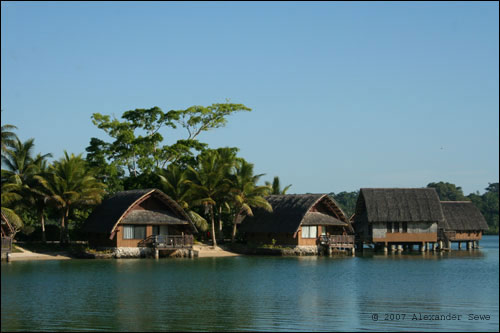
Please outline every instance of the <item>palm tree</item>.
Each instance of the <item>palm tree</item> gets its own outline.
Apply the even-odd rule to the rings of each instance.
[[[162,191],[168,195],[180,205],[192,220],[199,231],[204,232],[208,229],[208,223],[202,216],[190,209],[190,203],[191,201],[189,187],[186,183],[187,177],[187,170],[175,164],[171,164],[165,169],[159,170],[157,174],[160,179],[160,186]]]
[[[253,175],[253,164],[247,162],[241,159],[237,162],[233,179],[231,191],[233,195],[233,203],[235,211],[237,212],[233,220],[233,227],[231,240],[234,244],[237,229],[237,225],[243,215],[253,216],[252,207],[258,207],[263,208],[268,211],[272,211],[272,207],[264,197],[269,193],[269,186],[256,186],[256,184],[263,174]]]
[[[14,235],[22,228],[24,224],[22,220],[15,210],[15,207],[17,207],[21,201],[22,197],[16,192],[17,186],[13,184],[4,183],[2,176],[1,195],[1,211],[6,217],[14,228]]]
[[[72,209],[82,207],[94,205],[100,203],[105,192],[105,185],[92,176],[87,167],[85,161],[80,155],[70,155],[65,151],[65,156],[59,160],[54,162],[49,168],[49,173],[44,177],[36,177],[40,182],[48,193],[50,197],[50,201],[59,212],[61,220],[61,231],[60,238],[61,242],[69,242],[68,224],[69,222],[68,218]]]
[[[2,191],[4,186],[9,187],[5,195],[12,197],[17,196],[16,202],[16,206],[22,206],[28,209],[36,207],[38,217],[42,227],[42,240],[45,240],[45,227],[43,217],[44,211],[46,204],[46,200],[43,200],[44,194],[40,193],[41,187],[35,177],[46,167],[46,158],[53,156],[50,154],[38,155],[33,158],[34,143],[34,139],[29,139],[23,143],[16,137],[11,145],[11,149],[5,151],[2,155],[2,161],[6,167],[2,172]],[[12,216],[16,212],[13,211],[6,213],[16,220],[20,220],[19,216]]]
[[[11,130],[17,129],[17,127],[13,125],[6,124],[2,126],[1,127],[1,150],[2,154],[8,150],[8,147],[11,147],[15,142],[17,138],[17,135]]]
[[[287,185],[283,190],[281,190],[280,185],[280,181],[278,176],[275,176],[271,185],[271,183],[266,181],[265,184],[267,186],[271,188],[271,194],[276,195],[282,195],[286,194],[287,190],[293,185],[291,184]]]
[[[231,165],[221,158],[220,153],[216,150],[208,150],[197,156],[197,164],[195,168],[188,166],[188,171],[186,183],[189,185],[190,191],[193,196],[193,200],[192,204],[195,206],[203,206],[205,209],[205,214],[209,216],[211,221],[211,234],[214,248],[217,244],[215,233],[215,227],[214,206],[224,204],[216,201],[228,192],[229,186],[228,171]]]

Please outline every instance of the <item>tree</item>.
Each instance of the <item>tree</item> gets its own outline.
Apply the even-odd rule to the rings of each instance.
[[[205,215],[209,216],[211,223],[211,234],[214,248],[217,244],[215,234],[215,223],[214,206],[223,204],[217,201],[229,191],[229,181],[227,175],[231,166],[227,161],[223,160],[217,150],[206,150],[197,157],[197,163],[195,167],[188,166],[188,178],[185,183],[189,185],[193,197],[192,206],[203,206]]]
[[[233,180],[231,186],[232,200],[232,204],[236,213],[233,220],[233,228],[231,238],[231,242],[234,243],[237,229],[237,225],[243,215],[253,216],[252,207],[259,207],[272,212],[272,207],[264,197],[270,192],[269,186],[256,186],[256,184],[263,174],[253,175],[253,164],[249,163],[242,159],[238,159],[236,165]]]
[[[196,227],[199,231],[204,232],[208,230],[208,223],[204,218],[194,211],[190,209],[190,205],[191,201],[189,187],[186,182],[187,178],[187,169],[175,164],[170,164],[167,168],[158,171],[158,176],[160,180],[160,187],[162,191],[168,195],[180,205],[185,211],[194,223]]]
[[[344,191],[337,194],[333,193],[333,192],[329,194],[340,206],[349,219],[355,212],[356,207],[357,199],[359,195],[359,191],[348,192]]]
[[[281,190],[279,177],[278,176],[274,176],[272,184],[266,181],[265,184],[271,188],[271,193],[269,194],[276,195],[284,195],[292,185],[292,184],[287,185],[283,190]]]
[[[206,107],[202,106],[193,106],[183,110],[172,110],[165,113],[158,106],[150,109],[138,109],[127,111],[121,117],[123,121],[96,113],[92,114],[92,120],[95,125],[106,132],[114,141],[110,143],[106,143],[95,138],[91,138],[91,144],[88,148],[95,154],[95,147],[99,146],[103,151],[106,160],[115,162],[117,166],[127,168],[131,176],[137,176],[143,172],[152,172],[156,169],[165,168],[168,163],[179,161],[183,163],[195,162],[193,151],[203,151],[207,146],[196,138],[203,132],[225,126],[228,116],[233,113],[241,111],[252,111],[242,104],[234,104],[227,102]],[[187,131],[187,136],[176,141],[170,145],[161,145],[164,138],[160,131],[164,129],[176,129],[179,125]]]
[[[17,137],[11,146],[13,148],[6,151],[2,156],[2,161],[6,167],[2,172],[2,186],[8,186],[11,196],[15,193],[19,196],[19,200],[15,200],[17,208],[28,210],[35,208],[37,216],[42,228],[42,240],[45,241],[45,236],[44,211],[47,200],[42,188],[36,178],[42,172],[46,169],[46,158],[51,157],[51,154],[39,154],[33,158],[34,143],[34,139],[30,139],[22,143]],[[17,220],[13,215],[14,211],[8,213],[13,218]]]
[[[1,127],[1,150],[2,154],[6,152],[8,148],[15,144],[17,137],[15,133],[11,131],[18,128],[17,127],[13,125],[6,124],[2,126]]]
[[[441,182],[437,183],[429,183],[426,188],[435,188],[436,191],[441,201],[462,201],[467,200],[463,193],[462,189],[454,184],[449,183],[445,182]]]
[[[36,177],[48,192],[50,196],[50,201],[59,213],[61,221],[61,231],[60,238],[61,242],[69,242],[68,226],[69,222],[68,218],[72,209],[99,204],[104,194],[105,184],[97,180],[89,171],[81,155],[70,155],[65,151],[65,156],[52,164],[46,177]]]

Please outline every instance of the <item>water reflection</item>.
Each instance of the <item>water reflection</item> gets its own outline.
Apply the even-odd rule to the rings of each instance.
[[[244,330],[281,331],[353,331],[366,330],[389,331],[411,330],[498,331],[498,236],[478,251],[452,251],[448,253],[418,253],[386,254],[367,251],[354,257],[251,257],[176,259],[80,260],[41,262],[15,262],[2,265],[2,331],[42,330],[47,331],[82,330],[127,331],[240,331]],[[478,314],[492,314],[492,320],[485,322],[457,321],[413,321],[408,319],[414,313],[435,314],[466,314],[472,311]],[[385,313],[392,314],[404,313],[407,317],[403,320],[384,320]],[[378,314],[378,320],[374,320],[373,314]]]

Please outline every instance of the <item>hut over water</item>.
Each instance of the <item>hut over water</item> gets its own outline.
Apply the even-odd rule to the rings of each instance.
[[[354,227],[361,242],[374,244],[378,246],[383,246],[386,251],[388,246],[396,246],[400,248],[404,245],[421,245],[421,249],[428,248],[428,244],[437,242],[438,236],[438,224],[444,223],[443,211],[436,191],[432,188],[362,188],[357,201],[354,219]]]
[[[326,240],[329,236],[353,234],[353,230],[341,208],[332,198],[325,194],[292,194],[288,195],[272,195],[265,198],[271,205],[274,211],[270,212],[259,208],[254,209],[254,216],[246,216],[238,229],[244,236],[247,241],[258,243],[292,246],[318,246],[321,236]],[[355,238],[351,235],[353,244]]]
[[[441,233],[442,240],[448,242],[459,242],[459,247],[461,246],[461,242],[466,242],[468,248],[476,246],[478,241],[481,240],[483,231],[485,231],[489,229],[486,221],[480,211],[472,202],[466,201],[442,201],[441,203],[445,219],[439,226]],[[449,243],[447,247],[451,247]]]
[[[191,248],[193,244],[193,233],[197,232],[196,228],[184,210],[171,198],[159,190],[155,189],[122,191],[103,201],[101,205],[97,207],[87,219],[85,229],[89,234],[89,243],[93,246],[101,246],[119,248],[143,248],[164,249]]]

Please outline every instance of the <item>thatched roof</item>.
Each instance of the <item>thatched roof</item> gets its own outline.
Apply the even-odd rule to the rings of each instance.
[[[189,222],[185,220],[179,218],[169,211],[161,210],[134,210],[125,216],[121,223],[124,224],[149,224],[153,225],[168,224],[173,225],[188,224]]]
[[[376,222],[440,222],[444,221],[444,217],[438,195],[434,188],[362,188],[357,200],[355,218],[357,220],[366,217],[369,223]]]
[[[85,230],[89,232],[106,233],[110,234],[114,232],[119,223],[124,223],[126,219],[128,223],[145,223],[143,220],[149,217],[153,218],[153,224],[159,224],[162,218],[165,224],[170,224],[175,221],[180,220],[185,221],[191,228],[194,232],[198,232],[190,219],[181,207],[172,199],[158,189],[144,189],[142,190],[134,190],[118,192],[111,197],[103,201],[91,214],[87,219],[85,226]],[[165,210],[159,211],[131,211],[135,206],[151,197],[154,197],[162,202],[165,206]]]
[[[349,226],[348,222],[343,212],[340,207],[332,198],[325,194],[292,194],[288,195],[272,195],[265,198],[273,208],[273,212],[268,212],[260,208],[253,208],[254,216],[247,216],[241,224],[239,230],[243,232],[256,232],[295,233],[301,224],[314,225],[338,225]],[[330,213],[309,212],[315,205],[321,205]]]
[[[323,225],[328,226],[326,225],[339,226],[346,226],[346,223],[340,220],[333,216],[318,212],[310,212],[306,213],[303,219],[301,224],[304,225]]]
[[[445,222],[438,226],[441,228],[452,231],[465,231],[484,230],[488,230],[489,228],[485,219],[477,207],[472,202],[466,201],[443,201],[441,203],[445,219]]]

